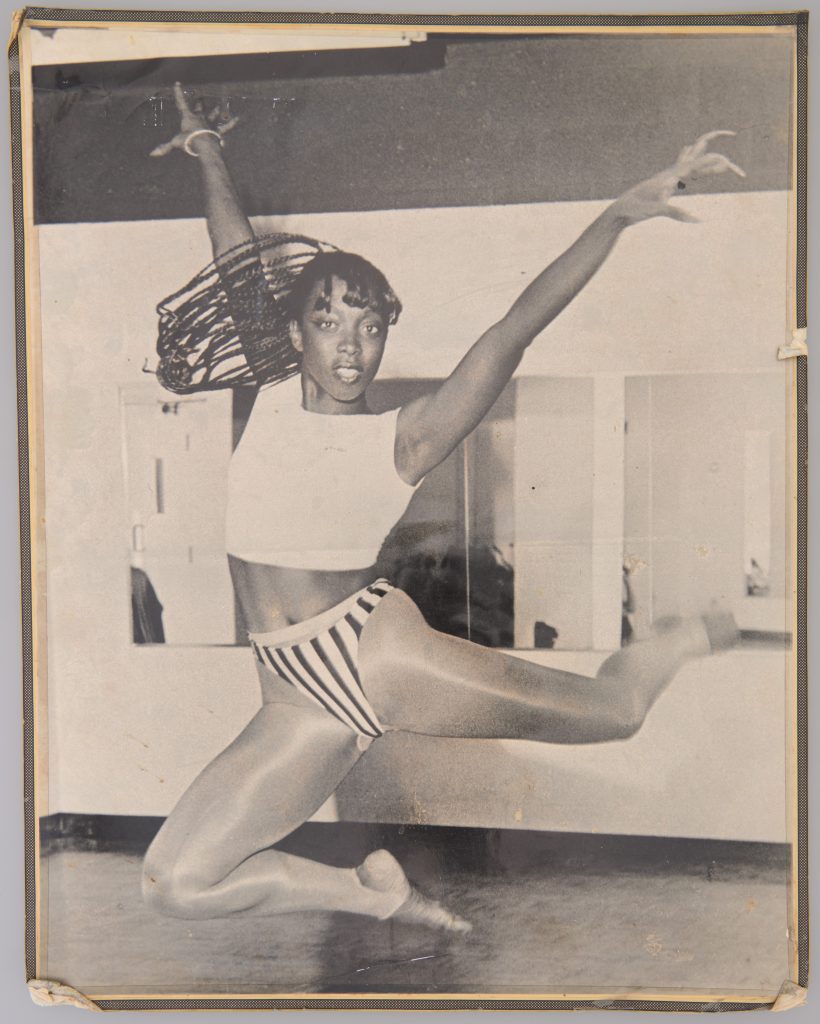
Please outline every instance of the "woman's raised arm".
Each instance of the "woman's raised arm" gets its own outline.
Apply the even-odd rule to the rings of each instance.
[[[503,319],[482,335],[436,392],[418,399],[403,408],[397,424],[397,468],[402,477],[414,483],[443,460],[484,417],[510,379],[528,346],[586,285],[606,259],[624,228],[649,218],[663,216],[682,221],[695,221],[688,212],[671,204],[670,199],[684,190],[690,177],[731,171],[743,178],[744,172],[724,155],[706,152],[710,140],[735,133],[715,130],[700,137],[693,145],[685,147],[672,167],[640,183],[612,203],[561,256],[543,270],[520,295]]]
[[[204,195],[205,211],[214,257],[218,258],[230,249],[254,238],[253,230],[241,207],[236,190],[222,156],[222,136],[237,124],[237,118],[223,118],[223,110],[219,106],[207,116],[203,113],[199,102],[190,105],[180,84],[174,85],[174,98],[180,117],[180,131],[170,141],[155,148],[150,155],[161,158],[175,149],[182,150],[198,160]]]

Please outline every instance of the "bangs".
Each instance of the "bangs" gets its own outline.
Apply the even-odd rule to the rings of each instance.
[[[290,294],[291,315],[298,319],[304,311],[310,292],[319,284],[320,290],[315,299],[313,310],[330,311],[334,278],[345,284],[343,300],[349,306],[362,309],[371,309],[380,314],[388,326],[395,324],[401,311],[401,304],[383,274],[375,267],[363,258],[349,253],[334,252],[321,254],[305,267]]]
[[[349,277],[345,279],[341,279],[346,286],[346,290],[341,300],[349,306],[364,309],[369,308],[385,316],[385,303],[383,294],[374,287],[371,281]],[[329,311],[331,302],[334,276],[339,281],[338,275],[326,275],[322,282],[322,289],[315,298],[314,309],[319,310]]]

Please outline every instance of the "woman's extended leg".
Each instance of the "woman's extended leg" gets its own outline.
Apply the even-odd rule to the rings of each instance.
[[[711,620],[691,619],[672,624],[649,639],[619,650],[604,662],[594,679],[535,664],[434,631],[428,626],[414,603],[400,591],[392,591],[382,600],[364,627],[359,648],[362,685],[383,726],[437,736],[521,739],[558,743],[586,743],[628,738],[640,728],[652,704],[686,662],[733,644],[736,634],[731,616],[713,616]]]
[[[412,890],[401,868],[386,850],[374,851],[358,868],[336,868],[269,848],[309,818],[331,794],[360,757],[356,734],[322,711],[284,703],[266,703],[232,744],[204,769],[178,803],[147,851],[143,872],[143,891],[148,904],[161,913],[183,918],[213,918],[240,915],[265,915],[314,909],[351,912],[382,918],[391,917],[453,930],[466,930],[466,924]]]

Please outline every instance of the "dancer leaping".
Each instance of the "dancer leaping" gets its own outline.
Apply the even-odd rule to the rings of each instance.
[[[252,381],[261,389],[230,468],[227,546],[238,605],[249,634],[262,690],[262,706],[236,739],[196,778],[163,825],[145,857],[144,893],[151,906],[170,915],[191,918],[270,915],[296,911],[331,910],[418,922],[458,932],[470,925],[413,889],[392,854],[378,849],[357,866],[335,868],[272,848],[318,809],[383,733],[397,730],[438,737],[522,739],[547,743],[593,743],[628,739],[640,728],[650,708],[685,663],[733,645],[737,636],[732,616],[716,614],[680,621],[609,656],[592,679],[502,654],[432,630],[410,598],[373,572],[385,535],[401,516],[419,483],[477,426],[510,379],[527,348],[593,277],[625,229],[650,218],[693,219],[670,201],[696,176],[742,171],[723,155],[706,151],[711,140],[732,132],[710,132],[685,148],[671,167],[633,187],[605,209],[570,247],[528,285],[503,318],[485,331],[437,390],[384,414],[371,414],[366,395],[402,306],[383,275],[363,258],[285,235],[256,240],[223,159],[222,136],[234,122],[208,118],[175,87],[181,132],[154,153],[182,152],[201,179],[215,263],[163,308],[161,379],[177,390]],[[295,374],[293,385],[271,386]]]

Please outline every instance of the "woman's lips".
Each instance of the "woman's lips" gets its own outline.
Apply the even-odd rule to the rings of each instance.
[[[354,366],[346,366],[343,365],[334,367],[334,374],[343,382],[349,384],[355,383],[361,378],[362,374],[361,368]]]

